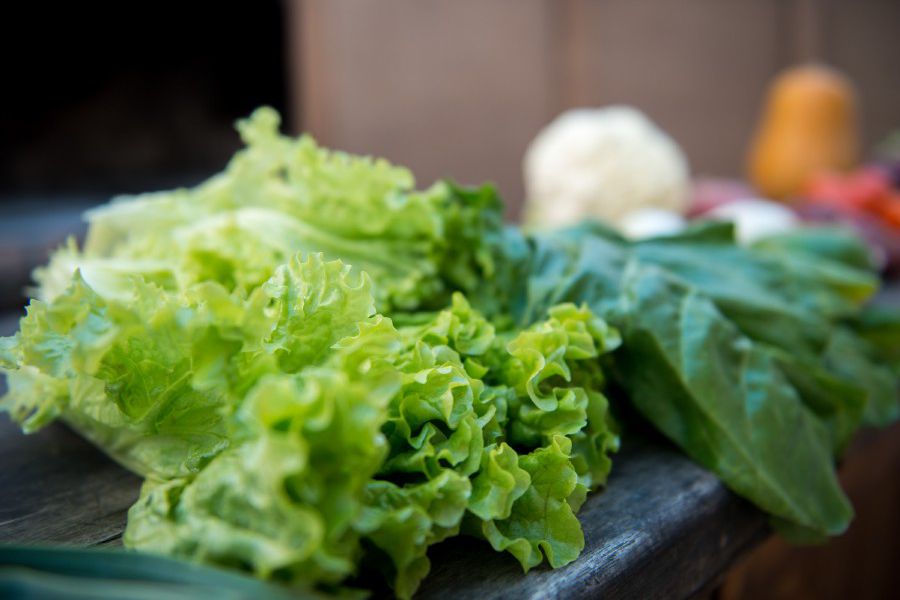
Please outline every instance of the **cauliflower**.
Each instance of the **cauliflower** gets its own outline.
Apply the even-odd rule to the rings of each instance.
[[[599,109],[576,109],[564,113],[539,133],[527,151],[524,161],[526,195],[525,220],[529,226],[548,227],[571,224],[587,217],[596,217],[618,225],[628,214],[640,209],[661,209],[683,213],[688,201],[688,165],[684,154],[674,141],[638,110],[624,106],[616,106]]]

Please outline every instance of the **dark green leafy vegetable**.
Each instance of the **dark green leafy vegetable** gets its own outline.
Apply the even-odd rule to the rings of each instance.
[[[834,476],[833,456],[840,453],[861,423],[884,424],[898,418],[897,379],[885,365],[888,358],[884,350],[898,339],[889,335],[875,345],[854,332],[863,304],[877,287],[872,274],[858,266],[853,240],[838,231],[831,247],[843,249],[814,260],[811,248],[787,259],[775,245],[756,250],[735,247],[729,225],[700,225],[682,235],[632,244],[598,224],[586,225],[523,239],[531,252],[508,268],[531,273],[512,289],[515,321],[527,323],[553,302],[583,302],[625,333],[623,348],[612,357],[618,382],[641,413],[697,460],[717,473],[729,486],[775,516],[784,532],[799,540],[840,533],[848,525],[852,512]],[[637,273],[666,282],[650,300],[637,302],[641,295],[630,297]],[[720,435],[710,435],[709,407],[731,411],[732,419],[715,418]],[[691,361],[675,360],[664,349],[689,348]],[[809,237],[818,245],[829,245],[826,232]],[[736,347],[747,347],[743,355],[734,355]],[[795,450],[799,430],[802,450]],[[745,370],[737,368],[742,360],[748,361]],[[697,375],[708,378],[697,385]]]
[[[626,274],[623,292],[623,332],[626,340],[618,362],[623,381],[628,381],[632,402],[656,427],[681,446],[693,458],[714,471],[735,490],[771,514],[798,525],[830,535],[842,533],[852,516],[852,509],[842,493],[831,464],[831,442],[827,430],[805,406],[769,354],[742,335],[716,308],[710,300],[652,267],[635,267]]]
[[[870,348],[880,360],[893,371],[895,378],[900,378],[900,326],[900,312],[892,306],[867,306],[850,324],[853,330],[864,340],[870,344]]]
[[[249,600],[263,597],[278,600],[323,598],[310,590],[297,589],[288,591],[233,572],[195,565],[162,557],[150,556],[124,551],[89,549],[0,546],[0,596],[12,598],[30,598],[70,600],[82,599],[153,600],[160,599],[185,600],[203,597],[213,597],[228,600]]]

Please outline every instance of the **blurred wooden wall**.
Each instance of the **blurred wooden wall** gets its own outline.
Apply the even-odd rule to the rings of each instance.
[[[520,162],[526,146],[538,130],[562,110],[575,106],[627,103],[639,107],[683,144],[696,174],[740,175],[744,152],[757,116],[765,85],[780,68],[801,60],[820,59],[847,70],[862,90],[865,139],[869,144],[900,123],[900,1],[884,0],[458,0],[288,0],[292,129],[310,131],[324,144],[349,151],[379,155],[411,167],[423,185],[445,175],[469,183],[496,181],[515,215],[522,195]]]

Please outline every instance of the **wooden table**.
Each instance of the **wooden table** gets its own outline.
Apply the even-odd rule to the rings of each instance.
[[[769,535],[764,515],[726,489],[715,476],[690,461],[652,431],[625,439],[622,452],[615,458],[608,489],[589,497],[579,515],[587,541],[580,559],[561,569],[538,568],[523,576],[517,562],[508,555],[495,553],[484,541],[456,538],[431,549],[432,569],[417,598],[604,598],[690,598],[712,591],[737,558]],[[82,544],[87,545],[120,544],[128,507],[136,500],[141,479],[123,469],[62,425],[53,425],[32,436],[23,436],[4,414],[0,418],[0,542]],[[17,312],[0,318],[0,336],[15,331]],[[893,302],[900,302],[900,285],[887,292]]]
[[[607,491],[590,496],[579,515],[586,535],[586,547],[579,560],[557,571],[539,567],[524,577],[517,562],[508,555],[495,553],[484,541],[458,538],[437,546],[429,553],[434,567],[417,598],[518,598],[685,598],[697,595],[716,583],[735,558],[768,534],[764,516],[746,502],[727,491],[715,476],[698,466],[650,432],[644,437],[628,438],[616,459]],[[138,496],[140,479],[119,466],[63,425],[55,424],[27,437],[4,415],[0,417],[0,542],[35,543],[64,543],[90,545],[120,544],[128,509]],[[16,329],[16,316],[0,318],[0,334],[8,334]]]
[[[684,598],[696,595],[718,580],[735,558],[766,535],[765,519],[758,511],[726,490],[715,477],[662,443],[633,440],[616,460],[608,491],[591,496],[579,515],[586,534],[586,548],[579,559],[561,570],[537,569],[524,576],[512,557],[492,551],[485,542],[459,538],[435,547],[430,554],[434,567],[417,598],[543,598],[556,596],[570,598]],[[23,436],[5,416],[0,424],[0,542],[119,544],[128,508],[137,498],[140,481],[62,425],[53,425],[32,436]]]

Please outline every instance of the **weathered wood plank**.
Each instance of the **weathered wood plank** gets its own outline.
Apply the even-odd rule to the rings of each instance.
[[[0,419],[0,542],[40,543],[49,542],[91,545],[108,543],[119,539],[124,528],[127,510],[137,498],[141,479],[118,466],[87,442],[61,425],[53,425],[35,434],[26,436],[4,415]]]
[[[557,571],[539,567],[525,576],[511,557],[493,552],[484,542],[459,538],[435,547],[430,554],[433,569],[418,598],[590,598],[688,598],[709,589],[741,554],[767,535],[764,515],[728,491],[712,474],[692,462],[664,441],[651,435],[650,439],[627,437],[624,451],[617,457],[607,491],[590,496],[579,516],[586,534],[586,547],[579,560]],[[94,545],[119,543],[128,508],[137,497],[140,481],[64,426],[54,425],[32,436],[22,435],[4,415],[0,419],[0,542],[49,542]],[[0,320],[0,334],[15,330],[16,316]]]
[[[608,490],[589,497],[579,516],[586,534],[586,549],[577,561],[561,570],[537,569],[524,576],[511,556],[494,553],[485,542],[460,538],[437,546],[430,553],[434,568],[418,597],[424,598],[495,597],[564,597],[655,598],[690,597],[716,580],[739,554],[765,535],[764,518],[758,511],[726,490],[716,478],[663,442],[649,442],[634,438],[626,440],[624,452],[616,458]],[[128,508],[137,497],[140,481],[62,425],[53,425],[33,436],[22,435],[6,416],[1,416],[0,429],[0,541],[69,543],[90,545],[119,544]],[[0,318],[0,335],[14,332],[18,314]]]
[[[33,435],[23,435],[6,415],[0,415],[0,542],[38,543],[49,542],[85,545],[120,544],[127,511],[137,498],[141,478],[121,468],[97,449],[64,426],[55,424]],[[17,329],[19,313],[0,315],[0,335],[10,335]],[[5,381],[0,376],[0,394],[5,393]]]
[[[18,328],[18,324],[21,314],[14,312],[9,314],[0,315],[0,336],[6,336],[14,334]],[[0,378],[0,391],[5,390],[5,382]]]
[[[689,597],[718,577],[741,552],[765,535],[764,517],[752,507],[726,490],[714,476],[662,443],[630,440],[627,449],[616,461],[608,491],[591,496],[579,515],[586,533],[586,549],[576,562],[561,570],[537,569],[524,576],[513,558],[493,552],[484,541],[458,539],[435,547],[431,553],[434,568],[419,598],[455,598],[479,595],[490,598],[543,597],[673,598]],[[137,498],[140,480],[117,465],[64,426],[54,425],[32,436],[21,435],[5,416],[0,423],[0,528],[0,541],[25,543],[46,542],[94,545],[119,542],[128,508]]]
[[[616,459],[607,491],[589,497],[579,516],[585,531],[586,547],[579,559],[561,570],[538,568],[523,576],[519,565],[508,555],[494,553],[482,543],[464,539],[453,540],[435,548],[431,555],[433,572],[425,581],[420,595],[424,598],[450,598],[469,597],[522,599],[527,598],[688,598],[705,589],[743,552],[766,535],[765,518],[756,509],[727,491],[716,477],[661,443],[631,440],[630,447]]]
[[[26,298],[25,289],[30,283],[30,273],[35,266],[46,263],[51,250],[59,246],[70,236],[82,237],[86,229],[81,213],[89,206],[83,199],[77,199],[68,205],[42,204],[38,201],[4,207],[0,221],[0,310],[10,310],[23,304]]]

